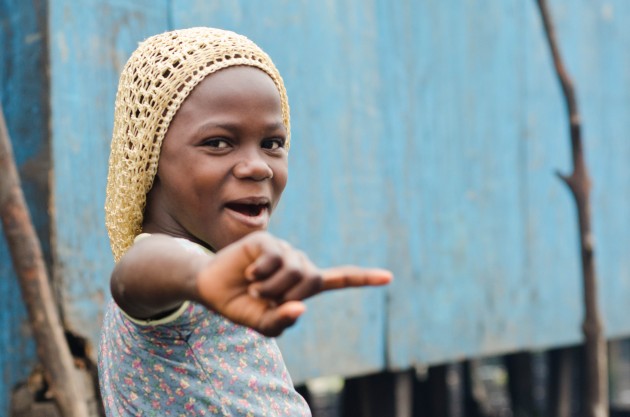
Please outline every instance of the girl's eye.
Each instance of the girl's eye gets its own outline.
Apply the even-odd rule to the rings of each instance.
[[[272,139],[267,139],[263,140],[261,146],[263,149],[276,150],[280,148],[283,148],[285,143],[285,139],[281,138],[270,138]]]
[[[203,145],[209,147],[213,148],[222,149],[226,148],[230,145],[229,144],[226,140],[222,139],[209,139],[204,142]]]

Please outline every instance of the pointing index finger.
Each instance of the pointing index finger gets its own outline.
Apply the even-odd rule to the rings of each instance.
[[[388,284],[392,281],[393,275],[390,271],[378,268],[366,268],[355,266],[340,266],[322,270],[322,291],[347,288],[351,287],[374,286],[380,286]]]

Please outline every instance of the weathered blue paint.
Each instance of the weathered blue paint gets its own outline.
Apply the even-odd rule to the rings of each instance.
[[[267,3],[259,9],[245,2],[179,2],[173,12],[175,26],[217,25],[243,32],[260,42],[272,55],[286,78],[293,111],[294,139],[292,178],[274,229],[322,262],[366,261],[389,264],[398,276],[389,293],[387,325],[378,309],[384,304],[383,292],[342,294],[312,302],[314,309],[299,327],[282,338],[287,357],[299,378],[341,369],[349,374],[387,366],[400,369],[415,363],[433,363],[465,356],[573,343],[580,339],[581,291],[574,206],[568,191],[552,172],[569,169],[569,146],[564,107],[534,2],[425,2],[348,1],[311,4]],[[570,70],[575,71],[578,92],[598,94],[598,85],[608,79],[593,73],[582,77],[574,62],[593,63],[592,52],[608,47],[608,57],[627,57],[618,21],[628,7],[618,2],[580,3],[555,2],[554,9]],[[611,287],[621,307],[628,274],[622,255],[600,260],[615,270],[619,282]],[[593,37],[582,28],[586,23],[621,39],[615,47],[607,43],[608,36]],[[609,334],[628,334],[622,313],[616,324],[609,323]],[[355,321],[340,320],[347,305],[365,314]],[[359,335],[349,349],[328,334]],[[617,256],[629,245],[613,233],[605,240],[617,242]],[[611,229],[619,229],[628,202],[620,201],[618,220]],[[377,340],[386,329],[388,347],[383,352]],[[580,19],[580,24],[566,26],[566,15]],[[585,96],[583,105],[585,116],[594,101]],[[595,142],[585,125],[585,141]],[[614,146],[628,148],[619,138]],[[599,112],[609,104],[598,101]],[[602,178],[600,188],[612,182]]]
[[[522,226],[525,219],[522,189],[519,119],[519,69],[522,64],[515,43],[520,43],[522,14],[514,2],[445,7],[439,3],[421,4],[410,2],[382,3],[384,18],[382,46],[385,53],[383,71],[388,87],[385,102],[391,103],[387,117],[393,137],[405,141],[399,152],[387,162],[394,171],[390,200],[398,214],[395,221],[402,237],[390,243],[395,265],[407,265],[391,289],[389,330],[390,366],[400,368],[416,363],[436,362],[502,348],[518,341],[518,327],[515,323],[525,312],[523,297],[516,300],[510,292],[523,291],[524,241]],[[397,72],[387,70],[390,62],[397,66]]]
[[[309,313],[280,340],[295,381],[323,374],[357,375],[385,368],[397,369],[471,356],[575,343],[581,339],[582,299],[575,210],[571,195],[553,172],[570,170],[569,143],[564,105],[534,0],[424,1],[351,0],[316,2],[179,1],[143,2],[54,0],[50,2],[51,93],[54,182],[55,269],[69,326],[94,341],[112,262],[103,223],[104,188],[116,82],[122,64],[141,38],[171,28],[206,25],[236,30],[251,37],[271,55],[285,78],[292,109],[293,134],[290,183],[273,224],[273,231],[303,249],[319,264],[355,263],[387,266],[396,272],[396,281],[387,289],[354,290],[321,296],[308,302]],[[630,17],[630,5],[624,0],[552,0],[551,4],[569,71],[574,75],[582,111],[585,139],[594,182],[593,208],[603,307],[609,336],[630,335],[625,299],[630,298],[630,207],[629,132],[630,80],[630,28],[622,23]]]
[[[48,119],[46,65],[46,9],[44,1],[24,2],[13,0],[0,0],[0,97],[13,147],[14,155],[34,226],[43,246],[45,257],[49,260],[50,250],[49,217],[47,213],[49,192],[47,184],[50,161],[47,124]],[[35,353],[26,311],[21,298],[18,280],[14,272],[7,243],[0,226],[0,327],[0,407],[0,416],[7,416],[11,391],[15,384],[24,381],[35,363]]]
[[[55,279],[60,285],[65,321],[69,328],[97,343],[104,299],[108,296],[108,282],[113,262],[104,223],[104,195],[116,89],[120,72],[130,54],[141,40],[152,34],[166,30],[166,1],[84,1],[80,2],[57,0],[50,2],[50,24],[51,108],[52,150],[54,163],[53,190],[55,198],[52,211],[55,228]]]
[[[589,7],[594,13],[571,13],[568,7],[558,7],[558,14],[562,16],[565,30],[564,37],[576,39],[567,51],[567,59],[574,61],[576,85],[585,85],[580,96],[583,107],[583,115],[589,162],[593,170],[595,230],[598,247],[597,258],[602,280],[601,298],[610,335],[617,336],[627,334],[628,322],[623,316],[624,306],[630,292],[630,270],[627,260],[629,251],[628,238],[630,232],[629,209],[630,173],[624,168],[630,156],[629,121],[630,76],[626,70],[630,62],[630,32],[623,27],[624,13],[630,12],[630,5],[625,2],[600,2]],[[580,43],[591,45],[586,54],[577,48]],[[580,10],[589,2],[581,1]]]
[[[422,243],[419,248],[424,261],[416,275],[402,275],[392,290],[390,308],[390,366],[400,368],[415,363],[437,362],[465,356],[573,343],[581,339],[582,297],[575,208],[567,188],[552,174],[556,170],[568,172],[570,163],[566,113],[534,2],[484,2],[459,9],[435,4],[422,10],[402,12],[401,17],[413,16],[413,25],[396,22],[393,27],[418,32],[420,48],[427,56],[426,90],[415,93],[411,103],[427,103],[437,112],[417,124],[438,129],[416,140],[426,147],[415,154],[419,163],[429,170],[425,181],[417,185],[420,194],[438,187],[418,204],[426,229],[415,229]],[[629,253],[627,210],[627,175],[619,163],[628,153],[628,142],[623,133],[627,125],[627,98],[627,75],[621,70],[609,71],[615,61],[627,62],[628,33],[618,22],[629,8],[620,2],[551,2],[569,69],[575,78],[583,114],[585,139],[597,192],[594,196],[595,234],[602,246],[598,250],[603,303],[608,335],[628,335],[628,325],[622,312],[628,295],[628,266],[623,253]],[[603,164],[615,170],[613,175],[597,162],[613,154],[619,155],[615,165],[608,161]],[[608,99],[603,84],[616,93],[618,100]],[[619,117],[601,119],[609,110]],[[604,50],[609,60],[593,56]],[[399,79],[413,79],[414,69]],[[604,198],[614,202],[603,207]],[[421,167],[404,173],[422,172]]]
[[[567,187],[554,175],[555,171],[570,173],[570,143],[563,98],[555,73],[537,8],[533,2],[524,8],[526,34],[523,46],[526,69],[524,73],[523,102],[525,116],[522,122],[525,165],[525,188],[528,215],[526,229],[528,242],[527,251],[526,279],[531,282],[531,302],[534,319],[530,325],[529,345],[533,348],[544,344],[545,334],[554,334],[560,345],[580,340],[580,328],[582,317],[581,277],[575,207]],[[553,7],[554,17],[560,36],[564,29],[561,17]],[[561,36],[562,47],[565,52],[569,46],[565,37]],[[573,74],[575,66],[572,61],[567,61]]]

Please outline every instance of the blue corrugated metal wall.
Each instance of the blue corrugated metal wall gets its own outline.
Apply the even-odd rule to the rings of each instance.
[[[352,376],[385,368],[404,368],[416,363],[435,363],[461,357],[574,343],[580,340],[581,292],[575,213],[569,192],[554,175],[555,170],[569,171],[569,144],[565,111],[534,0],[416,1],[357,0],[306,2],[276,0],[259,3],[240,1],[178,1],[53,0],[49,1],[50,88],[53,176],[52,224],[55,229],[55,280],[60,284],[67,324],[95,341],[112,262],[103,223],[103,200],[117,74],[140,39],[167,29],[200,25],[224,27],[249,35],[271,55],[285,78],[292,108],[293,139],[289,185],[272,229],[311,255],[321,266],[349,262],[392,267],[397,277],[392,287],[329,294],[309,302],[309,313],[280,340],[295,380],[333,372]],[[587,154],[595,185],[593,207],[603,310],[609,336],[630,335],[627,305],[630,294],[630,140],[630,26],[630,3],[624,0],[554,0],[550,2],[568,67],[575,79],[583,117]]]

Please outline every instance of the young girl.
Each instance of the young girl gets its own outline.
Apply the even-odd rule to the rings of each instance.
[[[289,109],[284,83],[270,58],[250,40],[235,33],[209,28],[195,28],[156,35],[141,43],[124,68],[117,95],[106,200],[106,222],[116,263],[111,278],[112,302],[107,306],[99,356],[99,376],[107,416],[310,416],[307,405],[293,387],[274,339],[306,310],[302,300],[327,289],[389,283],[392,274],[384,270],[343,267],[319,270],[305,255],[265,231],[287,181],[290,136]]]

